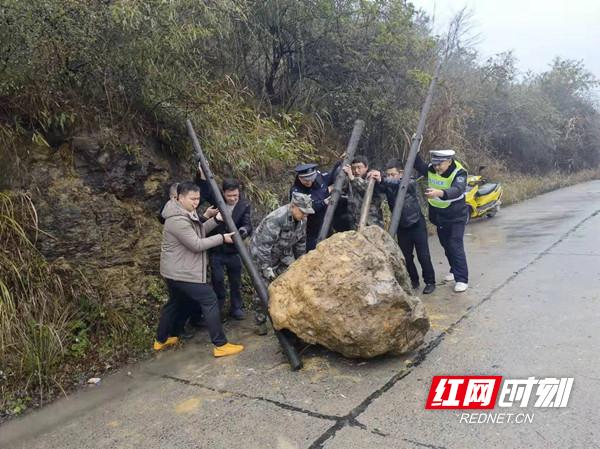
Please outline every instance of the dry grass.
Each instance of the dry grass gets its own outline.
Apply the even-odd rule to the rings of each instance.
[[[137,309],[128,310],[110,302],[108,292],[90,283],[82,271],[74,269],[62,259],[49,263],[36,247],[37,236],[43,232],[38,227],[36,208],[27,193],[19,192],[0,192],[0,335],[0,416],[17,414],[33,405],[43,405],[74,384],[72,380],[91,369],[95,371],[104,365],[148,346],[147,324]]]
[[[67,326],[72,311],[60,277],[37,250],[34,245],[38,232],[36,210],[28,195],[23,193],[0,193],[0,239],[2,246],[0,253],[0,360],[4,378],[1,384],[3,405],[12,396],[7,392],[13,382],[25,384],[24,390],[36,391],[40,404],[45,401],[48,391],[57,387],[56,376],[65,352],[65,340],[68,334]]]
[[[480,174],[490,182],[500,182],[504,190],[502,202],[505,206],[522,201],[547,192],[580,183],[600,178],[600,167],[571,173],[566,173],[555,170],[542,175],[518,173],[510,170],[504,161],[495,158],[485,151],[465,150],[461,155],[463,160],[470,161],[466,164],[469,174]],[[485,167],[480,173],[479,169],[481,166]]]
[[[503,204],[508,205],[554,190],[580,183],[596,179],[600,179],[600,169],[590,169],[570,174],[558,172],[551,172],[543,176],[531,176],[520,174],[512,174],[508,173],[500,177],[499,180],[502,184],[504,189]]]

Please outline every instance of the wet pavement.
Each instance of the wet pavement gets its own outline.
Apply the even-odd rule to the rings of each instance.
[[[433,325],[424,346],[416,352],[403,357],[383,357],[368,361],[347,360],[322,348],[308,347],[302,355],[305,366],[300,372],[291,372],[272,335],[266,338],[253,335],[251,321],[227,324],[230,340],[243,342],[248,349],[237,357],[213,360],[207,338],[203,333],[179,350],[162,353],[148,362],[128,367],[84,390],[0,427],[0,447],[30,449],[53,448],[310,448],[343,449],[362,448],[600,448],[600,413],[596,410],[600,400],[600,258],[600,180],[553,192],[502,210],[497,217],[470,223],[465,237],[470,271],[470,289],[464,294],[454,294],[449,285],[439,285],[434,294],[423,298]],[[532,424],[470,424],[459,421],[461,410],[435,411],[423,409],[433,375],[500,375],[506,378],[575,377],[574,385],[567,408],[525,410],[535,415]],[[436,237],[430,238],[437,277],[442,278],[448,270]]]

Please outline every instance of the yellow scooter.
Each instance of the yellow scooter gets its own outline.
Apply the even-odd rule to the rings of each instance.
[[[485,216],[491,218],[495,216],[500,209],[503,190],[500,183],[489,183],[480,175],[471,175],[467,177],[467,190],[465,198],[468,208],[467,222],[472,218],[477,218]],[[479,170],[481,172],[485,167],[481,166]]]

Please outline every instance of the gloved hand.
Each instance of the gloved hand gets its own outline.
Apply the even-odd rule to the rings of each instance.
[[[274,280],[276,277],[276,275],[272,267],[268,267],[264,269],[263,270],[263,276],[269,281]]]

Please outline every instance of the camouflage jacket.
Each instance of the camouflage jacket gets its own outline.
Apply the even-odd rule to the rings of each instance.
[[[250,245],[250,252],[261,274],[267,268],[279,268],[279,272],[286,268],[306,252],[306,218],[299,223],[292,217],[289,205],[285,205],[272,212],[262,220],[252,237]]]
[[[360,214],[364,196],[366,192],[368,184],[368,180],[360,177],[355,177],[349,182],[348,193],[348,208],[352,215],[355,229],[358,225],[360,218]],[[367,225],[377,225],[383,228],[384,224],[383,219],[382,204],[385,198],[385,190],[382,189],[381,183],[375,183],[375,186],[371,203],[367,219]]]

